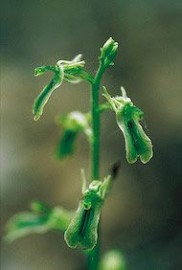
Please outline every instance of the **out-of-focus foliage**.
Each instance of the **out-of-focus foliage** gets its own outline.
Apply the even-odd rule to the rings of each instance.
[[[39,202],[33,202],[31,205],[31,211],[21,212],[13,216],[9,221],[6,227],[6,234],[5,239],[9,242],[11,242],[17,239],[31,234],[34,234],[39,233],[37,234],[45,233],[51,230],[65,231],[67,228],[72,216],[72,212],[64,209],[65,208],[60,207],[56,207],[52,208],[45,206],[43,203]]]
[[[92,141],[92,130],[90,126],[90,113],[86,113],[84,114],[78,111],[74,111],[74,112],[69,113],[60,117],[59,123],[63,129],[64,130],[60,140],[57,147],[56,153],[58,158],[62,159],[67,157],[72,154],[73,154],[75,142],[77,137],[79,133],[83,133],[85,134],[88,141]]]
[[[111,251],[106,252],[103,257],[101,261],[99,270],[126,270],[126,263],[123,255],[117,250],[109,250]]]

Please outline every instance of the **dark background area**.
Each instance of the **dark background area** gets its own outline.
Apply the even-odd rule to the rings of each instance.
[[[129,270],[182,270],[181,248],[182,244],[181,215],[182,165],[182,129],[181,125],[182,113],[182,1],[158,0],[114,0],[110,1],[80,0],[75,1],[65,0],[39,0],[35,1],[5,0],[1,3],[1,154],[1,198],[2,234],[7,220],[17,212],[26,210],[32,199],[40,199],[51,205],[62,205],[67,208],[76,208],[80,195],[80,168],[85,168],[88,174],[88,147],[83,136],[78,140],[76,155],[69,160],[61,162],[54,157],[55,146],[62,132],[55,122],[55,116],[67,112],[77,110],[85,112],[89,109],[89,89],[86,83],[75,85],[65,84],[55,91],[45,109],[43,117],[37,122],[33,121],[31,111],[33,100],[52,75],[34,78],[33,71],[35,67],[48,64],[54,65],[60,59],[71,59],[78,53],[83,53],[87,69],[91,72],[96,72],[100,46],[111,36],[119,43],[119,52],[114,66],[106,72],[103,82],[113,95],[119,94],[121,84],[125,87],[129,96],[145,113],[145,126],[154,144],[154,156],[150,163],[143,165],[138,162],[133,165],[126,164],[123,137],[115,122],[115,116],[109,112],[102,116],[101,171],[102,176],[106,175],[111,164],[119,159],[122,163],[120,174],[111,194],[104,207],[102,221],[102,252],[112,248],[119,248],[125,256]],[[81,251],[69,249],[64,242],[62,234],[51,232],[44,235],[35,235],[20,239],[10,245],[1,244],[1,270],[34,270],[83,269],[86,263]]]

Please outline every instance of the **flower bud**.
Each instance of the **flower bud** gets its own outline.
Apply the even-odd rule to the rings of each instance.
[[[100,63],[103,64],[103,65],[105,68],[111,65],[113,65],[113,62],[117,53],[118,47],[118,43],[116,42],[111,38],[109,38],[105,43],[101,49],[101,53],[99,59]]]

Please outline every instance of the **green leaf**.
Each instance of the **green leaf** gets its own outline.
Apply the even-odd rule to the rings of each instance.
[[[71,219],[72,213],[72,212],[66,210],[61,207],[48,208],[43,204],[39,202],[35,202],[31,205],[32,211],[28,211],[19,213],[12,217],[9,221],[6,226],[6,234],[5,239],[9,242],[11,242],[19,238],[32,234],[40,234],[48,232],[50,230],[55,230],[64,231],[66,230]]]
[[[40,117],[42,115],[45,104],[47,103],[50,97],[54,90],[60,86],[62,84],[64,76],[63,67],[61,66],[55,65],[54,67],[50,66],[43,66],[36,69],[35,70],[35,74],[36,76],[46,73],[44,72],[50,70],[54,72],[54,76],[53,78],[48,85],[47,84],[35,100],[33,105],[33,109],[34,119],[36,122]],[[50,67],[52,68],[49,68]]]

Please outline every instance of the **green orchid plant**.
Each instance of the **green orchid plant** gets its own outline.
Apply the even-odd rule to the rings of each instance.
[[[133,103],[130,98],[126,96],[126,91],[121,86],[121,96],[112,97],[108,92],[106,87],[101,87],[101,82],[104,72],[110,67],[114,65],[114,61],[118,50],[118,43],[111,38],[109,38],[101,49],[99,58],[99,66],[95,76],[89,73],[85,69],[85,62],[80,54],[70,61],[64,60],[60,60],[53,66],[48,65],[36,68],[34,73],[36,77],[43,74],[48,71],[53,72],[53,77],[49,84],[46,85],[34,101],[33,108],[34,120],[38,120],[42,116],[45,106],[53,92],[65,82],[76,84],[86,80],[91,86],[91,108],[89,112],[83,113],[76,111],[68,113],[59,117],[58,123],[62,128],[63,132],[57,147],[56,153],[58,158],[63,159],[68,157],[74,153],[76,139],[80,133],[84,134],[90,146],[91,152],[91,174],[88,186],[82,169],[82,197],[78,203],[76,210],[68,210],[59,206],[55,207],[50,207],[42,202],[34,201],[30,206],[30,211],[19,213],[12,217],[7,224],[6,240],[11,241],[24,236],[35,233],[45,233],[50,230],[54,230],[64,234],[65,241],[70,248],[81,248],[88,257],[88,270],[126,270],[126,265],[125,261],[119,250],[114,250],[107,252],[100,260],[99,253],[100,246],[99,237],[100,228],[99,222],[104,203],[111,190],[120,166],[120,162],[114,163],[108,175],[103,178],[100,175],[100,131],[101,113],[107,110],[115,111],[116,117],[116,121],[119,128],[122,132],[125,140],[126,158],[129,163],[135,163],[139,157],[142,163],[148,163],[153,155],[151,141],[144,131],[140,122],[143,117],[143,112],[137,107]],[[100,104],[100,89],[107,102]]]

